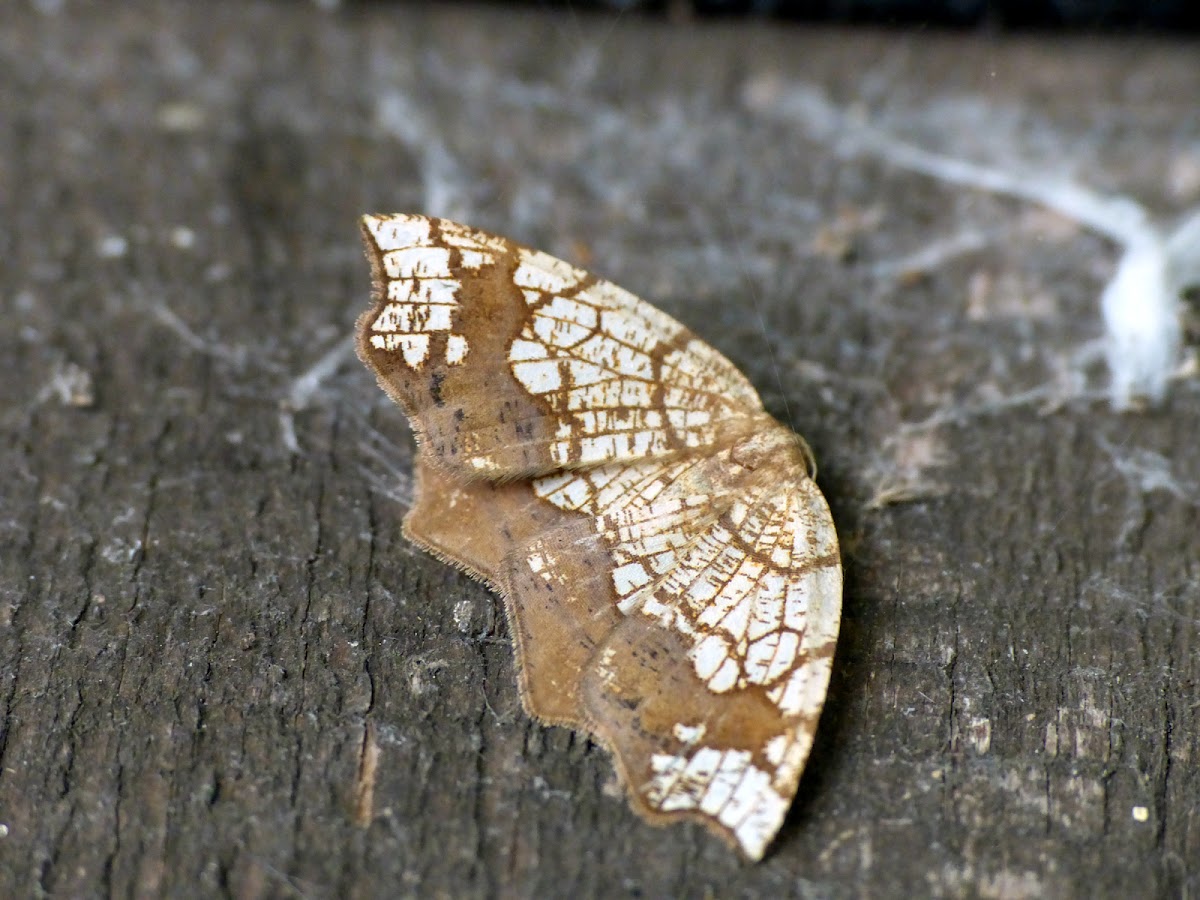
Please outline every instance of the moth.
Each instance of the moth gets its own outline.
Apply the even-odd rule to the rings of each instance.
[[[697,820],[752,860],[760,859],[785,817],[810,750],[829,679],[840,619],[842,578],[837,539],[827,504],[811,477],[812,457],[803,439],[768,414],[754,388],[733,364],[673,319],[627,291],[543,252],[453,222],[417,215],[366,215],[360,222],[373,277],[373,305],[357,322],[357,353],[407,415],[416,437],[415,502],[402,523],[407,539],[487,584],[503,597],[514,642],[523,706],[537,721],[581,730],[610,750],[633,809],[651,824]]]

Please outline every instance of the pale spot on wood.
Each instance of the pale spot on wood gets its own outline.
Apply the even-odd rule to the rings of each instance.
[[[473,607],[470,601],[464,600],[457,603],[454,608],[453,613],[453,617],[455,624],[459,631],[465,634],[469,633],[471,629],[471,622]]]
[[[380,750],[375,738],[375,730],[373,724],[367,723],[360,752],[359,767],[356,781],[354,806],[355,814],[355,823],[361,827],[369,826],[374,816],[374,795]]]

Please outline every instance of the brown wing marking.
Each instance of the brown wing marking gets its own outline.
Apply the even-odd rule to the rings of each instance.
[[[518,250],[511,242],[433,218],[369,216],[363,218],[362,231],[373,276],[373,306],[357,320],[357,350],[361,359],[375,372],[382,388],[404,409],[423,449],[459,475],[515,478],[553,466],[545,447],[554,439],[557,422],[543,402],[532,396],[514,379],[506,353],[528,318],[526,302],[513,282]]]
[[[815,734],[816,717],[786,720],[761,689],[714,695],[695,674],[688,657],[689,642],[676,631],[648,627],[631,617],[612,632],[583,681],[583,699],[590,731],[612,751],[634,812],[658,826],[682,819],[696,820],[751,859],[759,859],[781,824],[794,794],[800,766],[794,766],[794,778],[766,755],[771,742],[779,739],[798,748],[801,766]]]
[[[688,656],[690,641],[671,629],[649,629],[630,616],[613,631],[583,681],[583,702],[590,730],[612,750],[635,812],[655,824],[665,824],[674,819],[696,819],[754,861],[761,858],[783,821],[811,749],[828,680],[835,641],[831,638],[797,656],[796,675],[810,686],[811,700],[795,713],[784,713],[759,685],[719,694],[712,693],[696,674]]]
[[[520,661],[520,693],[531,714],[546,722],[585,729],[586,719],[580,699],[581,682],[597,651],[622,619],[611,584],[608,554],[582,517],[554,510],[560,521],[541,539],[532,542],[525,551],[514,551],[509,561],[507,607]],[[560,548],[570,546],[570,556],[560,555]]]
[[[584,718],[579,701],[579,683],[597,648],[620,619],[609,576],[611,565],[608,551],[594,534],[586,517],[558,509],[536,498],[528,482],[501,483],[459,480],[429,463],[417,461],[417,502],[404,520],[405,535],[424,548],[480,578],[504,596],[510,629],[514,635],[522,699],[528,712],[543,722],[583,728]],[[529,566],[530,557],[541,559],[547,568],[535,573]],[[556,548],[571,547],[571,554],[558,561]]]
[[[403,521],[404,536],[441,559],[452,563],[501,593],[506,592],[504,559],[514,540],[521,540],[527,518],[522,518],[527,494],[518,483],[498,485],[489,482],[463,481],[427,461],[421,453],[414,462],[415,502]]]

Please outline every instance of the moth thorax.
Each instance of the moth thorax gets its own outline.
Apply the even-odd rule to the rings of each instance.
[[[811,451],[801,437],[771,418],[768,425],[736,443],[732,450],[732,458],[740,465],[751,470],[766,467],[781,472],[799,471],[807,474],[814,469]]]

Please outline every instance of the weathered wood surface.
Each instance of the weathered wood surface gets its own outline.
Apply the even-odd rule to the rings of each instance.
[[[1117,255],[1110,244],[1036,208],[910,174],[877,158],[839,156],[835,135],[772,112],[810,88],[926,147],[1000,164],[1022,161],[1136,197],[1167,218],[1200,200],[1200,76],[1195,46],[717,27],[456,5],[362,5],[329,12],[300,3],[75,3],[10,4],[0,34],[0,315],[5,375],[0,381],[0,896],[610,897],[1193,896],[1200,890],[1199,391],[1181,382],[1162,411],[1122,416],[1088,399],[1042,408],[1078,351],[1101,333],[1095,301]],[[795,807],[767,861],[749,868],[699,828],[649,829],[615,796],[607,754],[564,730],[534,726],[519,708],[510,647],[496,597],[400,538],[412,444],[401,417],[344,348],[369,286],[354,219],[363,211],[414,210],[460,218],[591,266],[683,319],[746,370],[773,410],[809,437],[842,535],[848,584],[831,700]],[[911,255],[933,245],[950,250],[918,278]],[[913,499],[874,510],[870,500],[897,488]]]

